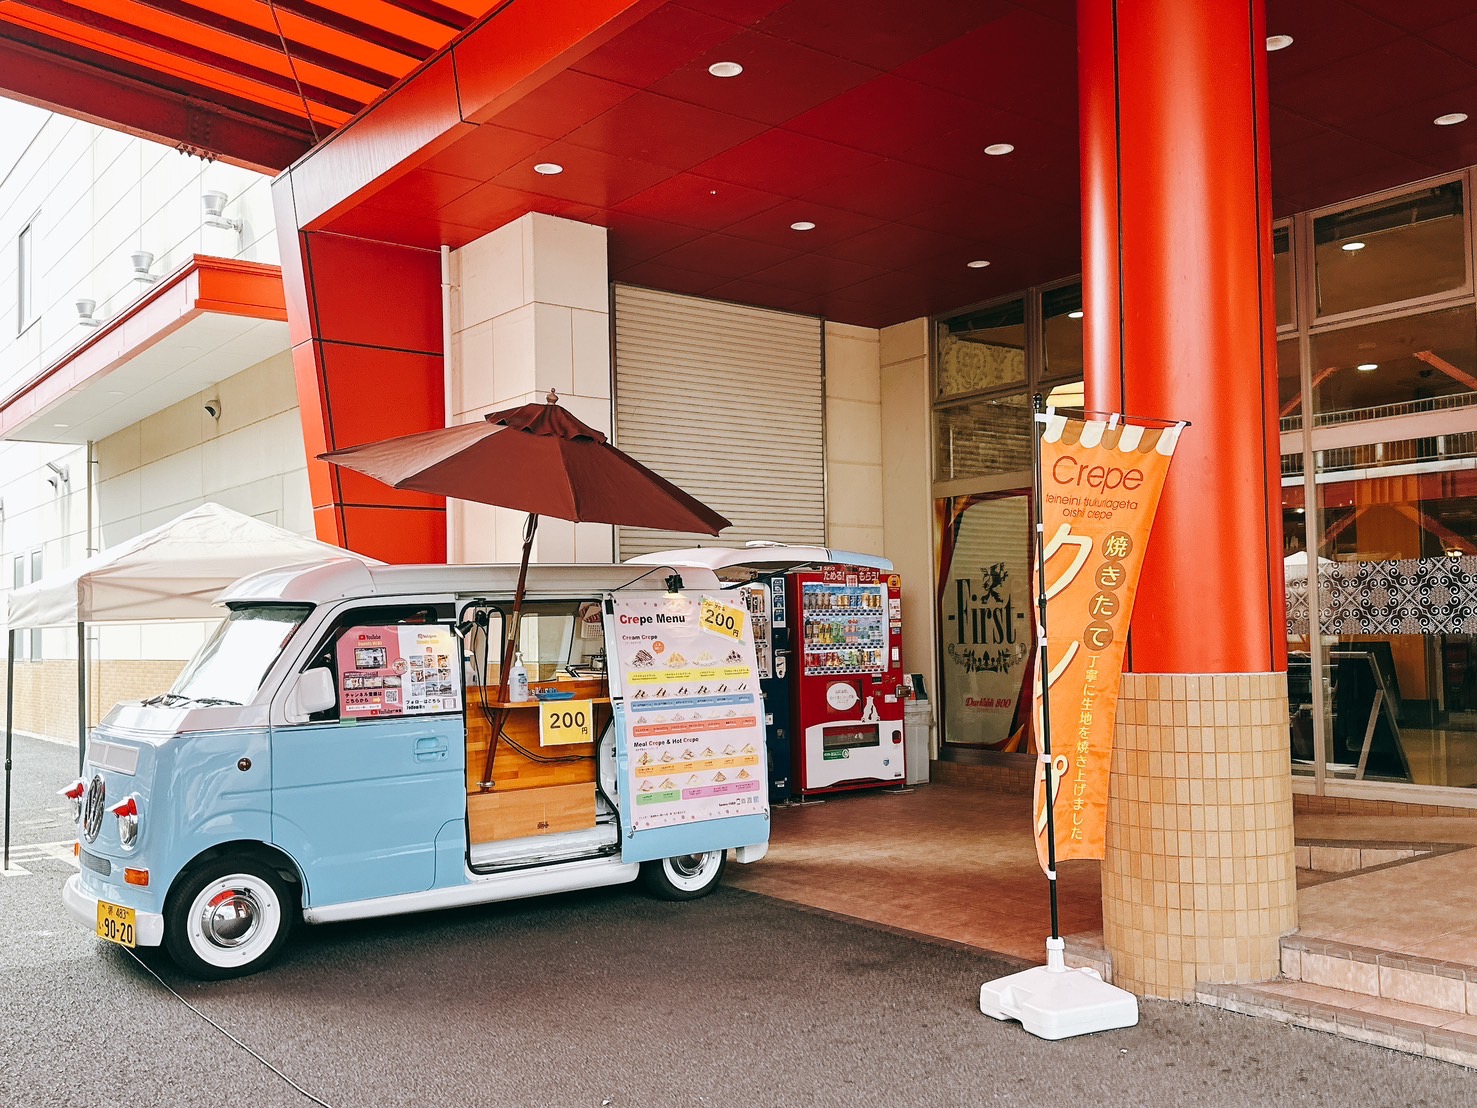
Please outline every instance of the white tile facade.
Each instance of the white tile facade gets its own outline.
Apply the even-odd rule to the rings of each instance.
[[[598,430],[610,434],[612,403],[606,233],[602,228],[535,213],[525,216],[453,252],[451,422],[468,422],[494,410],[542,400],[552,387],[571,413]],[[448,503],[448,560],[455,562],[517,561],[521,548],[522,513],[453,501]],[[539,562],[609,562],[613,556],[613,534],[609,526],[542,519],[532,555]]]

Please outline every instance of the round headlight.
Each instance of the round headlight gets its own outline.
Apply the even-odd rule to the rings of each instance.
[[[111,809],[112,814],[117,818],[119,839],[121,846],[128,848],[133,846],[137,840],[139,828],[139,811],[136,795],[130,795],[122,802]]]

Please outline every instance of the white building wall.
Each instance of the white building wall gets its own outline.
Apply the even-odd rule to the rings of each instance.
[[[96,300],[95,317],[106,320],[117,315],[149,288],[147,283],[134,280],[130,254],[143,249],[156,255],[150,271],[159,277],[181,266],[195,253],[279,264],[268,176],[184,155],[168,147],[51,113],[8,102],[0,104],[0,331],[0,401],[92,333],[79,325],[75,302],[82,298]],[[20,233],[30,226],[35,312],[23,328],[18,317]],[[242,231],[204,227],[202,197],[209,189],[227,193],[226,215],[244,221]]]
[[[279,264],[268,176],[199,160],[164,146],[10,101],[0,100],[0,403],[95,332],[79,324],[75,301],[95,299],[95,317],[107,321],[126,309],[151,286],[134,278],[129,253],[144,249],[156,255],[150,273],[162,277],[200,254]],[[92,523],[89,539],[87,450],[77,446],[0,441],[0,600],[13,583],[15,557],[25,557],[40,549],[43,574],[65,569],[92,550],[120,541],[210,499],[308,535],[313,533],[304,456],[290,358],[285,352],[210,389],[224,404],[219,423],[204,415],[202,393],[96,444]],[[136,629],[102,631],[103,658],[183,658],[199,640],[199,628],[176,635]],[[204,227],[202,197],[209,189],[227,193],[226,215],[243,222],[241,231]],[[20,320],[20,233],[31,227],[31,317]],[[43,631],[42,656],[48,659],[75,657],[74,630]],[[66,468],[69,480],[61,481],[47,462]],[[31,654],[28,635],[21,656]]]
[[[103,547],[110,547],[169,520],[207,500],[307,536],[313,535],[313,521],[291,355],[286,351],[95,443],[99,538]],[[100,629],[103,657],[187,658],[198,644],[206,625],[173,624]],[[205,412],[206,400],[219,399],[219,419]]]

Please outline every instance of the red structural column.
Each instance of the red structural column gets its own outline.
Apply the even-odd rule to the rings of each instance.
[[[1133,618],[1130,669],[1142,673],[1252,673],[1285,669],[1279,463],[1272,284],[1264,10],[1259,0],[1078,0],[1082,167],[1086,401],[1090,408],[1193,422],[1180,443],[1160,508]]]
[[[301,228],[294,198],[294,171],[289,170],[272,185],[282,260],[282,272],[317,538],[391,563],[445,562],[445,511],[443,498],[397,490],[364,476],[315,460],[318,453],[445,425],[439,252]]]

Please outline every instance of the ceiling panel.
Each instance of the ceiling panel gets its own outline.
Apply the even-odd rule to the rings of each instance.
[[[652,91],[739,117],[777,125],[877,76],[879,71],[851,60],[765,34],[745,30],[704,53],[653,85]],[[708,67],[723,60],[740,64],[752,79],[746,81],[741,78],[714,79]],[[753,73],[763,74],[763,81],[752,80]]]
[[[885,323],[1011,291],[1019,282],[1066,276],[1079,267],[1075,0],[892,0],[859,6],[852,0],[675,0],[647,5],[638,19],[533,88],[329,225],[333,230],[422,246],[464,243],[531,210],[606,225],[613,277],[672,289],[834,313],[846,322]],[[1294,45],[1269,57],[1275,213],[1287,214],[1477,162],[1477,11],[1470,0],[1268,0],[1268,31],[1293,35]],[[285,38],[328,104],[307,97],[315,126],[331,126],[449,42],[460,27],[497,6],[487,0],[454,0],[437,7],[401,0],[275,0]],[[271,111],[304,113],[287,58],[271,50],[272,9],[256,2],[206,6],[198,0],[72,0],[103,18],[57,22],[60,0],[0,4],[0,28],[26,21],[105,47],[135,36],[184,34],[180,12],[195,10],[203,29],[171,79],[189,78],[222,97],[258,97]],[[168,65],[157,39],[142,43],[131,64]],[[1432,117],[1467,110],[1475,121],[1455,128],[1434,128]],[[741,76],[718,79],[707,70],[716,61],[739,61]],[[1002,141],[1015,147],[1006,157],[987,157],[983,147]],[[540,161],[564,166],[557,176],[533,172]],[[989,259],[988,269],[966,270],[970,258]],[[817,224],[810,232],[790,229],[800,219]]]

